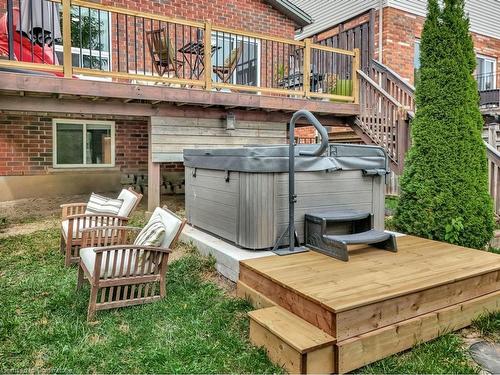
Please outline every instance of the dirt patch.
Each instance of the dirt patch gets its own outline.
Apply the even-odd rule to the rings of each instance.
[[[0,232],[0,239],[5,238],[11,236],[21,235],[25,235],[41,230],[51,229],[57,227],[60,223],[60,219],[53,217],[46,219],[41,219],[38,221],[30,223],[14,224],[9,226]]]
[[[222,275],[215,271],[208,273],[203,274],[203,278],[210,282],[215,283],[218,287],[222,289],[226,295],[235,298],[237,297],[236,284]]]
[[[29,198],[12,201],[0,202],[0,238],[7,236],[21,234],[28,234],[37,230],[41,230],[51,228],[55,222],[59,220],[61,213],[60,205],[66,203],[87,202],[90,194],[80,194],[78,195],[64,195],[55,197],[43,198]],[[161,205],[166,206],[171,210],[182,216],[185,216],[184,203],[184,195],[164,195],[161,200]],[[134,216],[143,215],[147,208],[147,197],[144,197]],[[102,194],[109,197],[116,197],[120,192],[108,192]]]

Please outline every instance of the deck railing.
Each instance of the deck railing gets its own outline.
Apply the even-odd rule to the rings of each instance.
[[[480,105],[484,107],[500,107],[500,72],[492,72],[494,73],[477,74],[475,76],[477,83],[480,96]]]
[[[248,92],[358,103],[359,89],[357,71],[359,67],[359,50],[350,51],[312,43],[310,39],[300,41],[222,27],[208,22],[200,22],[174,18],[80,0],[8,0],[7,35],[2,36],[7,40],[8,50],[0,61],[0,67],[56,73],[67,78],[94,77],[98,79],[139,84],[163,84],[176,87],[212,90]],[[30,29],[24,30],[26,23],[36,26],[39,17],[43,23],[39,26],[49,38],[49,43],[34,39]],[[28,2],[32,5],[27,15],[24,2]],[[47,18],[47,9],[51,9],[51,14]]]

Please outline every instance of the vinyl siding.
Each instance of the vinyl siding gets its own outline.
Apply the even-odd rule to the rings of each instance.
[[[470,30],[475,33],[500,39],[500,28],[497,23],[500,19],[500,0],[466,0],[466,11],[469,15],[471,23]],[[389,6],[422,16],[426,16],[427,0],[389,0]]]
[[[311,25],[305,26],[299,34],[297,34],[297,39],[302,39],[316,34],[352,17],[378,6],[380,0],[290,0],[296,5],[306,12],[314,19]],[[387,0],[383,1],[387,4]]]
[[[378,8],[379,4],[379,0],[292,0],[292,2],[313,17],[313,24],[306,26],[302,30],[297,36],[299,40],[316,34],[372,8]],[[500,39],[500,28],[497,23],[500,18],[500,0],[466,0],[466,10],[470,16],[471,24],[471,31],[475,33]],[[425,16],[426,12],[427,0],[384,0],[384,6],[388,6],[403,10],[421,16]]]

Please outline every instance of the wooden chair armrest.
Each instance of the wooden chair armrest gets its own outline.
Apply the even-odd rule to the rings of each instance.
[[[102,226],[86,228],[82,230],[82,247],[95,247],[108,246],[120,244],[124,245],[133,243],[138,233],[143,229],[136,227],[120,226],[116,226]]]
[[[80,219],[84,218],[83,219],[87,218],[91,220],[94,219],[107,218],[111,219],[120,220],[124,222],[128,222],[129,218],[121,216],[106,214],[77,214],[73,215],[70,215],[65,218],[69,220]]]
[[[62,215],[61,213],[62,220],[66,219],[68,216],[78,214],[82,214],[86,211],[87,203],[70,203],[68,204],[63,204],[59,206],[62,210]]]
[[[100,227],[96,227],[86,228],[82,230],[82,233],[95,231],[104,230],[120,230],[135,231],[139,232],[143,229],[139,227],[125,226],[98,226]]]
[[[109,251],[125,249],[130,249],[139,250],[150,251],[166,253],[171,253],[172,251],[171,249],[158,247],[149,246],[133,245],[113,245],[111,246],[96,247],[96,248],[92,250],[97,254]]]
[[[62,204],[61,203],[60,208],[76,206],[85,206],[86,208],[87,204],[86,202],[79,202],[77,203],[72,203]]]

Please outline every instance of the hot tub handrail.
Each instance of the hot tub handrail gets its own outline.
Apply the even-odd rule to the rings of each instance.
[[[287,228],[289,241],[289,248],[284,250],[278,248],[282,240],[286,233],[286,231],[282,234],[276,243],[272,251],[279,255],[285,255],[308,251],[304,248],[295,248],[295,240],[296,238],[294,214],[297,197],[295,193],[295,138],[294,136],[295,124],[299,118],[305,118],[317,129],[321,137],[321,144],[315,151],[303,151],[299,152],[299,156],[320,156],[325,152],[328,146],[328,135],[326,130],[313,114],[306,110],[299,110],[293,114],[290,122],[289,133],[289,218],[289,223]]]
[[[295,112],[290,122],[289,137],[290,135],[290,145],[294,145],[294,137],[295,125],[299,118],[305,118],[316,128],[320,135],[321,139],[321,143],[319,147],[314,151],[303,151],[299,152],[299,155],[306,156],[319,156],[325,152],[328,146],[328,134],[325,128],[314,115],[310,112],[306,110],[300,110]]]

